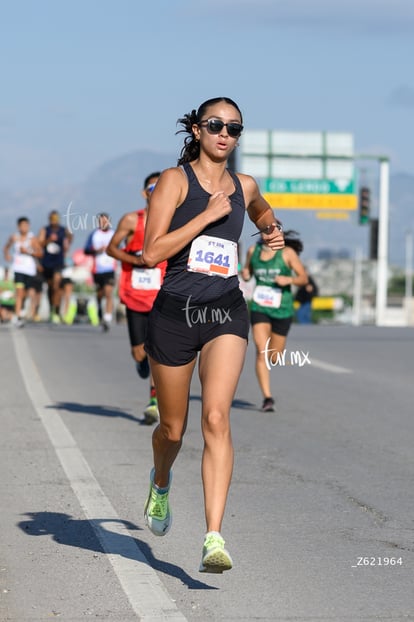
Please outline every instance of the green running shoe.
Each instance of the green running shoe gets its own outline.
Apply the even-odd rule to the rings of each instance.
[[[77,312],[77,305],[75,301],[71,301],[69,305],[69,307],[68,311],[63,318],[63,321],[65,324],[72,325],[76,316]]]
[[[50,319],[51,323],[55,324],[57,325],[61,323],[61,319],[58,313],[53,313],[50,315]]]
[[[91,300],[89,300],[87,304],[87,315],[90,323],[94,326],[99,326],[100,322],[100,321],[98,313],[98,308],[95,302]]]
[[[144,421],[146,425],[151,425],[159,421],[159,413],[158,409],[157,400],[153,398],[151,398],[150,402],[145,408],[143,412],[144,416]]]
[[[200,572],[209,573],[221,573],[225,570],[229,570],[232,568],[233,564],[231,557],[227,550],[224,547],[225,542],[220,533],[212,531],[206,534],[203,547],[202,555],[202,559],[199,570]]]
[[[144,509],[144,518],[146,524],[154,535],[158,536],[162,536],[166,535],[171,527],[172,521],[172,516],[169,505],[168,496],[172,478],[172,474],[170,472],[169,482],[167,491],[160,494],[154,484],[154,477],[155,469],[153,468],[150,475],[150,485],[149,494]]]

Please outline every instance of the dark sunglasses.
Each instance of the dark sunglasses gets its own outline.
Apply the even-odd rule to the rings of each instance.
[[[236,138],[240,136],[240,135],[243,130],[243,125],[237,122],[224,123],[224,122],[218,119],[210,119],[202,121],[198,124],[200,127],[205,126],[210,134],[219,134],[226,125],[227,131],[230,137]]]
[[[152,183],[147,186],[146,186],[145,190],[151,194],[154,189],[156,185],[156,181],[155,183]]]

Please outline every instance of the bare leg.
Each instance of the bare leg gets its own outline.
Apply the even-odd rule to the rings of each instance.
[[[266,344],[271,337],[271,325],[266,322],[254,324],[252,327],[252,332],[256,348],[256,356],[255,369],[258,382],[264,398],[271,397],[272,394],[270,384],[270,374],[266,364],[265,356],[264,352]],[[268,350],[272,348],[269,341]]]
[[[63,292],[63,305],[62,316],[65,317],[69,311],[69,309],[71,298],[73,291],[73,284],[71,283],[67,283],[64,285]]]
[[[51,285],[52,289],[51,300],[53,309],[58,313],[59,311],[61,301],[62,293],[60,286],[62,276],[60,272],[54,272]]]
[[[168,486],[170,470],[180,449],[187,422],[189,394],[191,379],[195,365],[196,359],[186,365],[175,367],[162,365],[150,358],[150,366],[156,388],[160,420],[153,433],[152,439],[155,471],[154,482],[157,486],[163,488]]]
[[[34,317],[36,312],[36,293],[34,288],[29,288],[27,292],[27,295],[29,299],[30,303],[29,317],[32,321]]]
[[[269,347],[272,351],[272,360],[273,362],[277,361],[277,357],[278,353],[282,353],[286,346],[286,336],[281,335],[271,332],[271,339]]]
[[[47,279],[46,284],[47,282],[47,295],[50,311],[51,314],[53,310],[53,290],[52,279],[50,278],[51,279]]]
[[[138,363],[144,360],[144,359],[147,355],[144,349],[144,343],[134,346],[131,347],[131,354],[133,359]]]
[[[35,306],[35,312],[34,314],[36,318],[38,316],[41,302],[42,295],[42,291],[35,291],[35,298],[34,302]]]
[[[113,285],[109,284],[106,284],[103,289],[103,296],[105,299],[105,313],[108,314],[112,315],[113,311]]]
[[[150,370],[147,355],[144,348],[144,343],[142,343],[131,347],[131,351],[132,357],[136,364],[136,368],[139,376],[143,378],[147,378],[150,374]],[[152,377],[151,379],[151,387],[154,385]]]
[[[202,462],[202,472],[207,532],[212,531],[220,532],[233,468],[233,449],[230,424],[230,410],[244,361],[247,344],[245,340],[234,335],[223,335],[209,342],[202,348],[199,364],[199,373],[202,386],[202,429],[204,440],[204,446]]]
[[[273,364],[277,359],[277,354],[284,351],[286,342],[286,337],[272,332],[270,324],[264,323],[258,323],[252,326],[252,332],[256,347],[256,373],[259,385],[264,397],[271,397],[272,395],[269,370],[267,366],[264,351],[268,342],[267,350]]]
[[[15,313],[18,319],[21,315],[24,304],[26,293],[25,287],[21,284],[17,284],[15,290]]]
[[[98,312],[98,316],[100,321],[102,321],[103,314],[102,307],[102,301],[104,290],[102,287],[98,287],[96,291],[96,295]]]

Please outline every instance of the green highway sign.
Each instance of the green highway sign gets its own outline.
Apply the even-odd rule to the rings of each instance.
[[[355,194],[356,192],[354,179],[338,179],[334,180],[330,179],[288,179],[268,178],[264,180],[263,191],[267,193],[286,194]]]

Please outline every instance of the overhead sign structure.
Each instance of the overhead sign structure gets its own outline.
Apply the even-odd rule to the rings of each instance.
[[[265,198],[272,207],[284,208],[303,209],[353,210],[357,209],[357,197],[355,191],[355,184],[354,179],[339,179],[335,180],[321,179],[266,179],[261,183],[263,193]]]
[[[336,193],[355,194],[355,184],[353,179],[336,180],[320,179],[266,179],[264,182],[264,191],[272,193],[317,194],[327,194]]]
[[[326,210],[324,211],[317,211],[315,214],[317,219],[324,220],[349,220],[349,211],[342,210],[330,211]]]
[[[242,137],[241,164],[241,171],[252,175],[257,178],[264,196],[271,206],[281,209],[299,209],[328,210],[331,214],[335,210],[356,210],[358,204],[355,185],[353,135],[345,133],[311,132],[288,132],[254,130],[245,132]]]
[[[281,209],[299,209],[320,210],[324,209],[331,210],[357,210],[357,200],[355,196],[351,195],[342,195],[338,194],[334,195],[324,194],[283,194],[263,193],[263,195],[271,207]]]
[[[257,178],[260,184],[264,180],[298,180],[305,182],[312,180],[323,180],[335,183],[355,179],[354,164],[355,159],[377,160],[380,165],[379,198],[379,216],[376,310],[376,325],[381,326],[386,325],[388,256],[389,198],[389,156],[364,154],[354,155],[353,134],[335,132],[331,133],[325,132],[284,132],[269,130],[244,131],[240,141],[241,147],[240,153],[241,159],[240,170]],[[321,193],[318,197],[318,202],[329,200],[322,197],[334,197],[335,205],[330,203],[329,208],[318,206],[301,208],[319,210],[317,214],[344,213],[357,208],[357,196],[343,192],[337,193]],[[317,193],[296,193],[295,208],[299,209]],[[282,203],[282,198],[294,193],[290,192],[277,193],[277,201]],[[342,201],[349,202],[348,207],[340,206]]]

